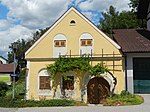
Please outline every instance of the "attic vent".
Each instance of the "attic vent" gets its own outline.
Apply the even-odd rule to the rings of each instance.
[[[73,20],[71,20],[70,24],[71,26],[75,26],[76,24],[77,23]]]

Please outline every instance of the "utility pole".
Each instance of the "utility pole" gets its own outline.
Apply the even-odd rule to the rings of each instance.
[[[15,75],[16,67],[16,56],[17,44],[15,43],[14,42],[13,46],[14,60],[14,66],[12,78],[12,87],[13,85],[12,92],[12,99],[16,98],[15,97],[15,79],[16,73]]]

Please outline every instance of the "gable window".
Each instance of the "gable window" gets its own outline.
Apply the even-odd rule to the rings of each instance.
[[[66,47],[66,40],[55,40],[54,42],[54,46],[57,47]]]
[[[81,39],[81,46],[92,46],[92,39]]]
[[[71,20],[70,25],[71,26],[75,26],[76,24],[77,23],[73,20]]]
[[[67,79],[64,79],[63,77],[63,90],[74,90],[74,76],[67,76]]]
[[[50,83],[50,81],[49,76],[40,76],[39,79],[40,83],[39,81],[40,85],[40,87],[39,88],[43,90],[47,89],[51,89],[50,86],[51,88]]]

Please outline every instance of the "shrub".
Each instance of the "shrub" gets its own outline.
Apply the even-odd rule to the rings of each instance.
[[[0,99],[1,103],[0,101],[0,107],[13,107],[11,108],[18,107],[18,108],[21,107],[19,108],[24,107],[50,107],[54,106],[52,107],[57,106],[71,106],[75,105],[75,102],[77,101],[71,100],[63,100],[59,99],[45,100],[37,101],[31,100],[27,100],[13,99],[12,101],[11,97],[6,97],[8,98],[4,97],[1,97]]]
[[[14,87],[15,94],[15,98],[20,99],[24,99],[25,91],[25,80],[26,76],[25,72],[26,74],[26,69],[25,69],[21,70],[21,71],[19,75],[19,79],[15,84],[15,89]],[[8,91],[7,91],[6,95],[8,96],[12,96],[12,87],[8,89],[10,90]]]
[[[144,100],[141,96],[132,94],[126,91],[123,91],[119,94],[117,94],[110,97],[106,99],[106,102],[105,100],[104,105],[110,106],[114,106],[127,105],[136,105],[140,104],[144,102]]]
[[[4,82],[0,82],[0,97],[3,96],[7,95],[6,94],[6,92],[9,88],[8,85]]]

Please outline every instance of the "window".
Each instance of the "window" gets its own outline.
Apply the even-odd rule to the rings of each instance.
[[[40,76],[40,81],[39,79],[40,83],[40,89],[51,89],[50,86],[50,81],[49,76]]]
[[[66,45],[66,40],[55,40],[54,42],[54,46],[57,47],[65,47]]]
[[[86,46],[86,40],[81,40],[81,46]]]
[[[74,90],[74,76],[67,76],[67,79],[64,79],[63,77],[63,90]]]
[[[73,20],[71,20],[70,25],[73,26],[77,23]]]
[[[92,39],[81,39],[81,46],[92,46]]]

